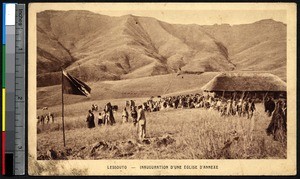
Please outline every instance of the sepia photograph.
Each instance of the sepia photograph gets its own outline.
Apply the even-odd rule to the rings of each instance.
[[[223,9],[217,4],[197,3],[193,4],[159,3],[146,4],[136,3],[47,3],[31,3],[29,7],[29,93],[29,170],[32,175],[132,175],[160,175],[181,174],[185,175],[222,174],[244,175],[251,174],[294,174],[296,158],[296,106],[295,102],[296,66],[295,36],[296,8],[291,4],[222,4]],[[278,162],[280,169],[260,170]],[[248,162],[252,163],[245,170],[239,162]],[[227,169],[237,164],[242,169]]]

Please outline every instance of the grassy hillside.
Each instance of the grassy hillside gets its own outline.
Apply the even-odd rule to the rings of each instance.
[[[150,140],[148,144],[137,142],[137,130],[132,123],[122,124],[120,111],[114,114],[117,122],[115,126],[97,126],[93,129],[88,129],[85,122],[86,108],[89,108],[88,103],[82,103],[75,105],[68,105],[66,110],[81,111],[81,114],[75,113],[67,113],[65,118],[66,124],[66,148],[63,147],[61,125],[59,116],[56,123],[52,124],[38,125],[37,150],[38,158],[42,159],[46,157],[46,152],[51,149],[58,152],[59,151],[65,156],[61,159],[163,159],[271,159],[286,158],[286,147],[285,143],[274,141],[271,136],[267,136],[265,131],[271,119],[264,112],[261,104],[257,104],[257,110],[254,115],[253,121],[242,117],[233,116],[229,117],[220,117],[216,110],[194,109],[171,109],[158,112],[146,113],[147,123],[147,138]],[[97,101],[98,104],[102,102]]]
[[[56,72],[62,66],[85,81],[92,81],[115,80],[126,78],[133,78],[166,74],[176,72],[178,68],[187,65],[187,69],[193,71],[217,71],[221,69],[232,69],[227,62],[226,52],[219,52],[222,44],[213,39],[199,29],[179,29],[187,31],[186,35],[181,37],[177,37],[178,30],[166,27],[167,24],[152,18],[137,17],[130,15],[119,17],[110,17],[85,11],[45,11],[38,14],[38,64],[38,86],[47,86],[59,83],[59,77]],[[210,57],[215,59],[214,67],[209,67],[207,63]],[[191,32],[195,33],[196,41],[191,38],[184,40]],[[198,66],[203,68],[194,68],[193,63]],[[218,65],[219,60],[224,61]]]
[[[111,81],[91,82],[87,84],[92,88],[91,97],[88,98],[83,96],[69,95],[64,95],[65,97],[64,103],[68,104],[73,104],[79,102],[89,102],[92,104],[93,101],[97,100],[125,98],[127,100],[133,97],[143,97],[150,98],[151,96],[166,95],[173,93],[179,94],[189,92],[189,90],[194,89],[190,92],[201,92],[200,88],[218,74],[217,72],[207,72],[199,75],[195,74],[185,74],[177,76],[176,74],[171,74],[155,76],[139,78],[131,79],[127,79],[116,81]],[[37,88],[37,109],[41,108],[45,106],[53,106],[61,104],[61,85],[54,85],[56,86],[45,87],[41,87]]]
[[[224,24],[222,25],[202,26],[203,30],[220,41],[227,47],[229,55],[231,62],[235,64],[236,67],[235,70],[246,70],[269,71],[280,77],[285,81],[286,79],[286,24],[272,20],[273,19],[266,19],[251,24],[235,25],[232,26]]]
[[[243,70],[252,70],[273,71],[285,80],[286,74],[286,25],[272,20],[263,20],[255,23],[242,25],[217,25],[209,26],[169,24],[153,18],[128,15],[119,17],[110,17],[86,11],[44,11],[37,14],[37,39],[38,43],[37,52],[37,75],[38,86],[48,86],[59,84],[60,77],[57,72],[63,67],[83,80],[92,82],[110,80],[114,80],[143,77],[167,74],[177,72],[178,68],[192,72]]]

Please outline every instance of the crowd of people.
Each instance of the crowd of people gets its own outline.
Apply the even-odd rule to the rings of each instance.
[[[41,125],[48,124],[51,122],[54,123],[55,121],[54,114],[50,112],[49,113],[42,115],[37,116],[37,122],[38,126],[40,123]]]
[[[217,111],[222,117],[231,116],[245,117],[250,120],[256,110],[255,100],[248,97],[241,97],[240,99],[233,97],[227,99],[223,97],[216,97],[208,95],[192,94],[188,95],[183,95],[163,97],[160,97],[155,100],[153,96],[148,100],[140,105],[136,106],[134,100],[126,101],[125,107],[122,110],[122,123],[129,123],[130,120],[133,124],[133,125],[138,127],[139,138],[142,139],[146,136],[146,122],[145,111],[150,112],[155,112],[167,109],[190,108],[200,108]],[[274,100],[272,97],[266,97],[264,101],[264,108],[267,116],[271,117],[271,121],[265,132],[269,135],[273,135],[274,140],[281,140],[286,134],[287,129],[286,125],[287,121],[287,105],[285,99]],[[87,127],[92,128],[96,127],[95,119],[98,126],[109,125],[114,125],[116,122],[113,111],[118,109],[118,107],[113,105],[109,102],[104,107],[103,111],[99,112],[97,104],[93,104],[86,117]],[[47,114],[38,116],[38,124],[54,123],[54,115],[50,112]],[[97,118],[95,117],[94,112],[98,113]]]
[[[256,111],[255,100],[248,97],[243,97],[239,99],[233,97],[226,99],[223,97],[218,98],[209,95],[191,94],[189,95],[180,95],[176,96],[160,97],[155,100],[153,96],[148,100],[137,107],[133,100],[127,101],[125,106],[122,111],[122,123],[128,123],[130,118],[133,123],[135,127],[138,123],[139,133],[139,137],[141,138],[145,137],[146,125],[145,111],[150,112],[156,112],[158,111],[173,108],[171,109],[186,108],[201,108],[209,110],[216,110],[220,115],[224,117],[229,116],[233,116],[244,117],[248,119],[252,118],[255,111]],[[275,141],[277,140],[286,134],[286,111],[287,113],[286,100],[282,99],[276,100],[270,97],[266,97],[264,101],[264,105],[265,111],[267,116],[271,117],[271,122],[265,132],[269,135],[273,135]],[[103,112],[98,114],[98,125],[112,125],[116,123],[113,115],[113,111],[110,102],[105,107]],[[93,113],[90,109],[87,119],[89,129],[95,127],[95,126]]]
[[[164,97],[158,100],[154,101],[152,98],[143,104],[143,109],[150,112],[154,112],[170,108],[178,109],[176,108],[203,108],[209,110],[215,110],[219,112],[220,116],[232,116],[245,117],[248,119],[252,119],[255,111],[256,111],[255,100],[248,97],[242,97],[239,99],[234,96],[226,100],[224,97],[217,98],[209,95],[192,94],[190,95],[184,95]],[[267,97],[263,100],[264,110],[267,116],[272,118],[271,119],[270,123],[266,130],[267,135],[273,135],[274,140],[281,140],[286,137],[287,127],[287,105],[286,100],[283,96],[279,96],[279,99],[276,100],[272,97]]]
[[[144,139],[146,135],[146,121],[145,112],[142,107],[142,105],[137,106],[136,107],[134,103],[131,103],[131,104],[125,107],[124,108],[122,112],[122,122],[124,123],[128,123],[129,121],[129,116],[131,117],[133,124],[133,125],[138,127],[138,135],[140,140]],[[111,104],[112,103],[107,103],[104,108],[104,109],[102,113],[100,112],[98,116],[97,124],[100,126],[105,125],[114,125],[116,122],[114,117],[113,108]],[[93,128],[96,126],[95,123],[95,117],[93,111],[94,110],[89,110],[88,114],[86,118],[87,126],[89,128]],[[127,109],[127,108],[130,108],[130,116]]]
[[[161,105],[160,109],[169,108],[197,108],[214,109],[218,111],[221,116],[232,116],[236,115],[240,117],[247,117],[247,119],[251,119],[256,109],[254,99],[248,98],[244,98],[236,99],[233,97],[229,99],[219,98],[215,98],[209,95],[205,96],[198,94],[194,95],[185,95],[168,97],[162,98],[159,102]],[[274,98],[270,97],[265,97],[263,102],[264,106],[264,110],[269,118],[271,116],[271,120],[266,130],[267,135],[272,135],[275,140],[283,140],[286,138],[287,126],[287,104],[286,100],[283,96],[279,96],[279,99],[275,100]]]
[[[250,118],[253,116],[253,112],[256,110],[254,100],[250,98],[245,98],[237,99],[233,98],[227,99],[223,98],[219,98],[208,95],[192,94],[188,95],[184,95],[164,97],[159,99],[157,102],[151,99],[144,103],[143,104],[143,108],[147,111],[153,112],[165,109],[172,108],[176,109],[179,108],[201,108],[208,109],[212,110],[213,109],[219,112],[221,116],[232,116],[236,115],[245,117]]]

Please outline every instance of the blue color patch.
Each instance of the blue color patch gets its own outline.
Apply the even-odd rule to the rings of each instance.
[[[2,17],[2,43],[3,45],[6,44],[6,3],[3,3],[2,6],[2,14],[3,12]]]

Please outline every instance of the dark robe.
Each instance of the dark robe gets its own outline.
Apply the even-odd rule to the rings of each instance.
[[[280,103],[280,101],[278,101],[276,105],[276,108],[274,112],[273,113],[271,121],[267,129],[266,128],[266,133],[269,135],[271,135],[272,133],[274,140],[284,139],[282,138],[285,137],[286,133],[286,117]]]
[[[134,125],[136,125],[137,121],[137,112],[135,108],[132,110],[131,111],[131,115]]]
[[[86,120],[87,124],[87,127],[90,128],[94,128],[95,126],[94,118],[94,114],[93,113],[89,113],[87,116],[87,122]]]
[[[265,112],[267,112],[268,116],[271,116],[273,111],[274,111],[275,107],[275,102],[272,100],[270,99],[266,101],[264,105],[265,107]]]
[[[113,117],[113,112],[111,103],[107,103],[106,107],[105,105],[105,110],[104,108],[105,113],[109,119],[109,120],[111,124],[112,125],[116,123],[115,120],[114,115]]]

